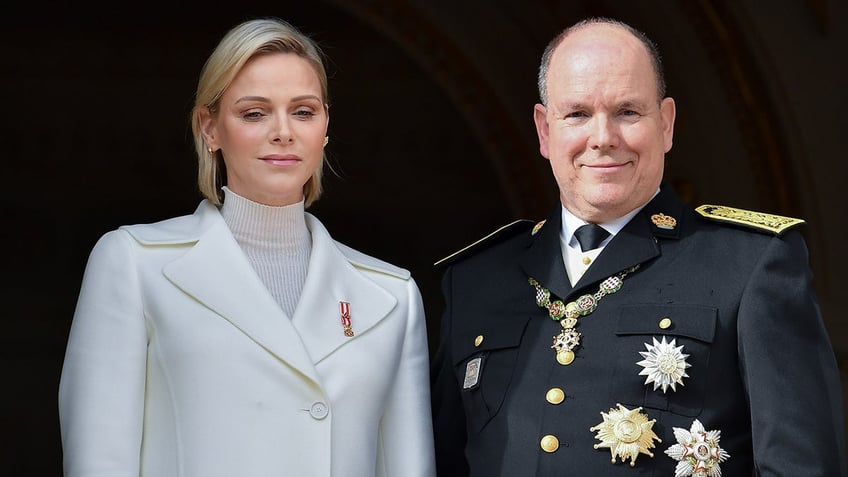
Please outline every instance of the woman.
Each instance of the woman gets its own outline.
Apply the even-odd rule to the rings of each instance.
[[[104,235],[93,249],[86,269],[68,343],[59,393],[65,476],[77,476],[385,476],[434,474],[428,380],[428,351],[421,295],[409,272],[363,254],[334,241],[319,221],[304,210],[321,194],[321,175],[328,123],[327,80],[318,46],[288,23],[275,19],[256,19],[237,26],[223,38],[201,71],[191,122],[199,161],[199,186],[205,198],[193,214],[153,224],[125,226]]]

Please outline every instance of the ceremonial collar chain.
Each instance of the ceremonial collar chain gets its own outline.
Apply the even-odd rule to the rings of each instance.
[[[599,302],[604,296],[612,294],[621,289],[624,277],[638,269],[640,265],[635,265],[613,276],[608,277],[600,283],[599,290],[593,294],[586,294],[579,297],[574,301],[565,304],[560,300],[551,301],[551,292],[531,276],[528,281],[536,289],[536,304],[547,309],[552,320],[559,322],[563,329],[555,338],[551,348],[556,350],[556,357],[558,364],[567,365],[574,361],[574,354],[573,349],[579,345],[581,334],[574,329],[579,317],[591,314],[597,307]]]

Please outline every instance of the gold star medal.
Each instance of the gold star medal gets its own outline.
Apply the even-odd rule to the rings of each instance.
[[[674,435],[678,442],[663,452],[678,462],[675,471],[675,477],[721,477],[720,463],[730,458],[729,454],[719,447],[720,431],[716,430],[706,431],[704,427],[699,420],[695,419],[689,430],[673,427]]]
[[[662,442],[660,438],[653,432],[652,427],[656,421],[655,419],[649,420],[647,415],[641,412],[641,407],[630,410],[619,403],[617,405],[618,409],[610,409],[608,413],[601,412],[603,422],[590,428],[590,431],[597,431],[595,438],[602,442],[593,446],[595,449],[604,448],[610,448],[612,464],[616,463],[616,457],[620,458],[622,463],[629,458],[631,467],[635,466],[635,461],[639,454],[645,454],[651,457],[654,455],[649,449],[656,447],[654,441]]]
[[[645,343],[647,350],[639,353],[645,359],[636,363],[644,368],[639,374],[647,376],[644,384],[654,383],[653,390],[661,389],[664,394],[669,386],[674,392],[678,384],[683,386],[682,378],[689,377],[685,370],[691,366],[685,359],[690,355],[682,353],[683,346],[676,347],[676,340],[672,339],[670,344],[663,335],[661,342],[653,338],[653,345]]]

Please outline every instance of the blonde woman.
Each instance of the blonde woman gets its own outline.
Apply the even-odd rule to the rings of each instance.
[[[200,75],[192,121],[199,164],[199,186],[205,198],[193,214],[152,224],[124,226],[101,237],[88,260],[68,343],[59,393],[65,476],[99,476],[431,476],[435,474],[429,404],[427,339],[421,295],[409,272],[335,242],[318,219],[305,211],[321,194],[321,175],[329,121],[327,79],[319,48],[311,39],[280,19],[256,19],[242,23],[228,32],[208,59]]]

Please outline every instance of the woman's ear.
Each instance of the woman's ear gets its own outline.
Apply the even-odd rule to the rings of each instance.
[[[199,119],[200,129],[203,135],[207,149],[211,150],[210,152],[220,149],[220,148],[216,141],[216,121],[208,107],[205,107],[200,109],[198,113]]]

